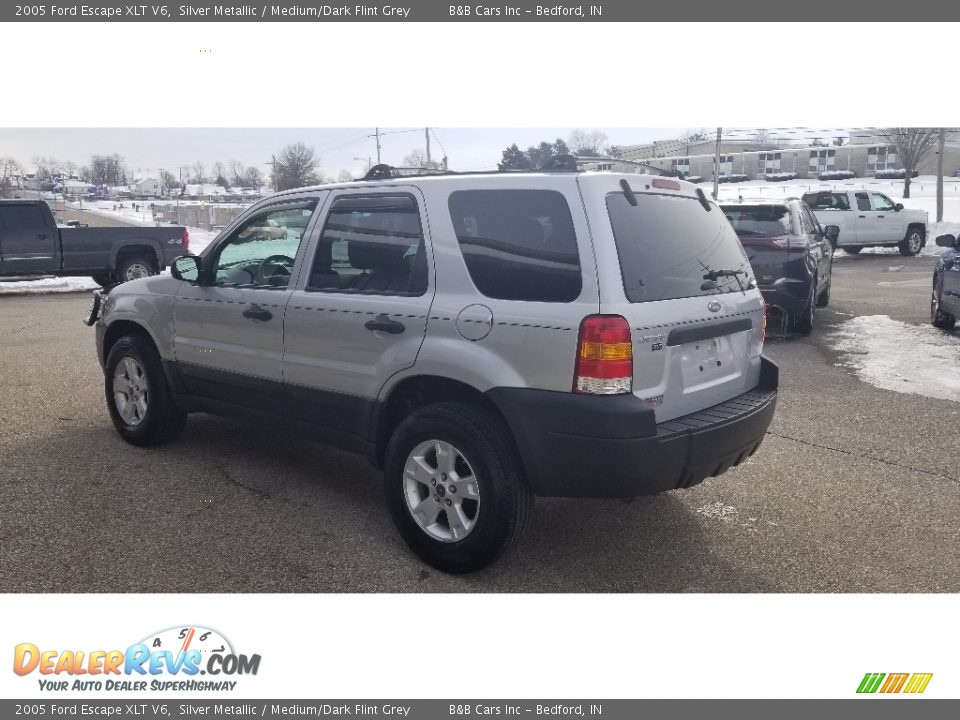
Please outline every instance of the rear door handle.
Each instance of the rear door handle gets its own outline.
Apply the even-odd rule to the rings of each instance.
[[[46,240],[47,238],[48,237],[44,234],[39,234],[38,237],[39,240]]]
[[[865,219],[867,217],[864,215],[859,215],[858,217],[861,219]]]
[[[267,321],[272,319],[272,313],[269,311],[257,305],[252,305],[242,312],[244,317],[255,320]]]
[[[878,219],[882,219],[886,216],[882,215],[878,215],[877,217]]]
[[[389,334],[399,334],[405,331],[405,326],[400,322],[390,319],[385,314],[380,314],[373,319],[368,321],[364,325],[365,328],[371,331],[376,331],[385,332]]]

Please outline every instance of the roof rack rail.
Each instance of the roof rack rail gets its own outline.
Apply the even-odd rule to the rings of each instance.
[[[385,164],[379,164],[371,167],[369,170],[360,180],[364,181],[392,179],[394,178],[439,175],[456,174],[451,170],[416,167],[396,167]]]

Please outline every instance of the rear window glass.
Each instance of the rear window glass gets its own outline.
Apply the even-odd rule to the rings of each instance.
[[[543,190],[474,190],[453,192],[449,199],[449,209],[459,245],[470,276],[477,289],[485,296],[496,299],[550,302],[571,302],[579,296],[581,289],[581,271],[575,231],[567,200],[559,192]]]
[[[708,213],[696,198],[649,194],[636,194],[637,205],[631,207],[623,193],[610,193],[606,202],[620,262],[626,296],[630,302],[643,302],[714,294],[739,290],[746,287],[752,278],[749,262],[735,233],[723,214],[715,207]]]
[[[850,210],[850,205],[847,193],[840,193],[820,192],[818,193],[808,193],[803,195],[803,201],[814,210]]]
[[[0,217],[5,228],[9,231],[23,231],[47,227],[47,220],[39,207],[34,205],[20,205],[12,204],[0,207]]]
[[[737,206],[724,206],[722,210],[738,235],[744,237],[778,237],[796,232],[789,209],[781,205],[769,205],[747,206],[739,205]]]

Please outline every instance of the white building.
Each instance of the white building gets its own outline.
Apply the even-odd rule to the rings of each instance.
[[[154,178],[147,177],[136,181],[132,184],[131,191],[136,195],[141,196],[156,197],[161,194],[161,182]]]

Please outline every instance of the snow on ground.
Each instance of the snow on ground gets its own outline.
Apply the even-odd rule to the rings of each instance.
[[[0,281],[0,295],[29,294],[66,292],[91,291],[100,287],[92,279],[85,277],[65,277],[59,278],[55,277],[36,280],[8,281]]]
[[[898,392],[960,402],[960,340],[956,335],[935,328],[931,325],[915,326],[892,319],[885,315],[853,317],[842,324],[832,335],[835,346],[841,354],[839,365],[853,370],[860,379],[877,387]]]

